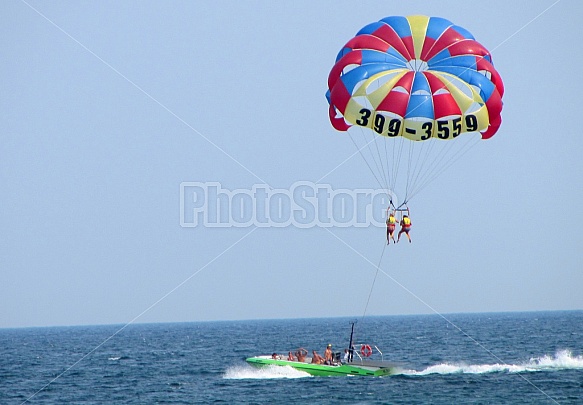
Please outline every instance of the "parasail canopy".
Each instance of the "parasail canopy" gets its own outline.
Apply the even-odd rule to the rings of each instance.
[[[363,27],[340,51],[328,77],[329,118],[334,128],[343,132],[355,127],[369,131],[376,137],[411,140],[413,144],[436,140],[458,140],[463,133],[479,133],[482,140],[492,137],[500,126],[504,88],[501,77],[494,67],[490,53],[465,29],[443,18],[416,15],[388,17]],[[372,149],[377,151],[373,161],[368,163],[370,168],[377,167],[381,172],[375,176],[379,182],[384,178],[387,189],[395,186],[389,179],[396,175],[396,156],[400,156],[399,149],[383,153],[377,144]],[[442,156],[433,156],[427,151],[415,153],[411,148],[408,154],[412,160],[416,155],[424,157],[421,163],[408,161],[408,172],[414,167],[423,166],[431,173],[413,172],[413,178],[431,178],[436,170],[425,163],[427,159],[438,163],[440,169],[444,167]],[[408,180],[404,199],[406,203],[410,193]],[[366,145],[370,150],[370,143],[375,141],[367,141]],[[402,154],[403,143],[399,147]]]

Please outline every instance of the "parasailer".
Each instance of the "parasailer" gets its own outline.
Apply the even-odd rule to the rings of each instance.
[[[396,226],[397,221],[396,219],[394,209],[389,212],[390,206],[386,209],[388,214],[386,222],[387,228],[387,245],[389,244],[391,239],[395,244],[396,242],[394,238],[394,233]]]
[[[347,132],[379,184],[391,197],[391,204],[398,195],[402,208],[415,195],[477,143],[473,140],[491,138],[500,128],[504,87],[501,77],[493,65],[490,53],[465,29],[443,18],[416,15],[388,17],[365,26],[341,49],[329,74],[327,97],[331,124],[336,130]],[[387,218],[387,243],[390,243],[390,224]],[[409,233],[410,222],[399,232]]]
[[[400,224],[401,228],[398,234],[397,243],[400,241],[400,238],[403,233],[405,233],[410,243],[411,243],[411,238],[409,234],[410,229],[412,225],[412,223],[410,217],[409,218],[410,213],[408,207],[407,209],[407,215],[403,215],[402,220],[401,218]]]

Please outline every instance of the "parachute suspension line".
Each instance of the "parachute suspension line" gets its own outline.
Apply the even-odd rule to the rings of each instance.
[[[470,150],[479,143],[480,139],[478,136],[472,138],[468,137],[468,140],[456,151],[446,159],[444,163],[439,170],[434,173],[432,177],[427,180],[423,187],[428,184],[444,172],[456,162],[460,159]]]
[[[423,142],[416,142],[414,148],[418,149],[418,153],[415,159],[415,164],[414,168],[413,173],[410,180],[410,195],[415,194],[415,191],[420,178],[422,178],[433,169],[433,165],[425,165],[430,160],[429,157],[432,156],[433,150],[436,144],[435,142],[429,142],[425,141]]]
[[[390,190],[389,191],[388,171],[388,167],[386,169],[383,161],[384,161],[382,156],[381,151],[379,148],[378,142],[379,142],[381,137],[380,136],[376,136],[372,135],[374,136],[374,140],[376,151],[376,155],[380,164],[380,168],[382,175],[383,180],[387,190],[387,194]],[[388,161],[387,164],[388,165]]]
[[[417,142],[411,141],[410,140],[409,144],[407,168],[407,173],[405,187],[405,198],[403,203],[406,204],[409,200],[415,183],[415,179],[419,170],[418,167],[419,162],[421,153],[424,148],[425,144],[417,145]]]
[[[381,264],[385,249],[386,249],[386,244],[383,243],[383,248],[381,254],[376,270],[370,290],[366,303],[361,322],[364,320],[370,300],[374,287],[380,268],[380,264]]]
[[[407,173],[405,191],[405,195],[404,202],[405,204],[408,200],[409,193],[409,189],[411,174],[411,165],[413,153],[413,144],[411,141],[409,144],[408,156],[407,169]]]
[[[382,189],[386,190],[388,195],[388,182],[384,170],[382,161],[382,157],[378,148],[378,137],[372,134],[372,138],[370,138],[371,134],[367,132],[361,127],[359,127],[360,132],[363,144],[366,146],[369,155],[376,169],[375,173],[379,179],[378,181]],[[374,147],[370,144],[374,143]]]
[[[390,206],[396,209],[406,206],[411,199],[431,183],[477,144],[478,137],[464,137],[455,141],[446,141],[435,139],[431,139],[427,141],[413,141],[401,136],[391,139],[384,136],[373,134],[371,140],[370,132],[366,132],[362,127],[357,127],[361,135],[348,131],[352,142],[364,161],[380,188],[385,190],[390,200]],[[406,176],[402,176],[405,188],[404,198],[400,195],[399,202],[393,201],[393,192],[395,194],[400,170],[404,170],[406,165]],[[407,155],[407,162],[402,162],[405,152]],[[408,143],[408,149],[404,151],[405,143]],[[380,145],[376,142],[383,142],[385,145]],[[375,141],[375,145],[370,144]]]
[[[383,139],[385,154],[385,160],[387,163],[387,176],[389,180],[389,187],[392,194],[394,195],[398,168],[395,164],[395,142],[390,142],[391,146],[391,151],[392,159],[389,158],[389,153],[388,146],[389,142],[388,139]],[[392,203],[392,195],[391,197],[391,205]]]
[[[350,138],[354,145],[357,150],[363,159],[370,171],[373,176],[381,188],[384,188],[382,183],[371,166],[370,165],[368,161],[362,152],[362,150],[366,145],[362,147],[359,147],[357,143],[354,139],[350,131],[347,131],[350,137]]]
[[[390,167],[392,162],[388,157],[389,156],[387,146],[388,142],[386,140],[382,140],[384,141],[383,143],[385,155],[385,161],[387,164],[387,169],[386,167],[388,181],[388,185],[390,189],[391,192],[394,192],[393,176],[390,174],[394,172],[394,170]],[[393,147],[394,149],[394,144]]]
[[[391,142],[393,146],[392,148],[393,176],[391,186],[394,192],[397,180],[398,179],[399,169],[401,165],[401,161],[403,153],[404,143],[404,138],[400,137],[395,142]],[[397,156],[395,156],[395,151],[396,153]]]
[[[478,136],[473,137],[469,137],[464,143],[455,153],[451,154],[446,153],[438,155],[442,156],[438,159],[436,158],[433,160],[439,160],[439,169],[432,172],[425,176],[425,177],[415,191],[413,195],[418,193],[442,174],[450,167],[456,162],[460,159],[468,152],[479,143],[480,139]],[[441,164],[442,160],[445,163]],[[459,143],[459,139],[457,142]]]
[[[387,151],[385,158],[387,159],[387,162],[391,162],[392,172],[389,176],[390,180],[390,188],[395,194],[396,190],[397,182],[402,159],[404,143],[402,137],[398,137],[394,139],[390,139],[390,144],[392,145],[391,152],[391,159]],[[388,142],[388,138],[385,142],[385,149]]]
[[[384,139],[385,151],[385,157],[387,164],[387,168],[389,168],[389,161],[391,169],[388,169],[388,175],[390,180],[389,184],[391,191],[395,192],[396,184],[398,177],[398,175],[403,148],[403,137],[399,137],[396,139]],[[387,144],[391,144],[391,156],[389,159],[389,153],[387,149]]]
[[[433,145],[426,146],[425,143],[419,147],[419,152],[415,161],[415,168],[411,177],[411,183],[409,192],[409,196],[415,193],[415,189],[419,180],[419,178],[425,170],[431,170],[429,169],[424,169],[426,163],[429,155],[433,147]]]
[[[381,153],[379,149],[378,139],[379,137],[374,134],[369,134],[368,136],[372,136],[372,139],[368,142],[366,141],[367,135],[365,133],[364,129],[360,128],[360,131],[362,135],[362,138],[366,145],[371,158],[373,162],[374,162],[380,177],[383,181],[383,185],[388,188],[387,178],[384,167]]]
[[[432,168],[438,169],[432,172],[430,171],[426,173],[422,176],[421,185],[420,187],[430,183],[434,178],[435,173],[442,170],[444,160],[446,163],[451,156],[450,151],[460,145],[454,143],[450,141],[446,141],[442,146],[438,153],[435,154],[430,164]],[[438,141],[436,140],[435,145]]]

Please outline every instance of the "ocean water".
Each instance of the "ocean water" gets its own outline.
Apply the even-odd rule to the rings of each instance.
[[[252,368],[243,359],[256,354],[285,353],[300,346],[322,352],[329,342],[339,351],[347,346],[350,333],[350,318],[243,321],[221,322],[0,329],[0,404],[90,404],[121,403],[125,404],[288,403],[415,404],[583,404],[583,311],[562,312],[502,313],[371,317],[359,319],[355,329],[355,342],[375,345],[382,351],[384,360],[403,362],[397,373],[386,377],[313,377],[287,367]]]

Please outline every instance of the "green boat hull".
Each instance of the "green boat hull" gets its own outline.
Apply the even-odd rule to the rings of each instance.
[[[358,376],[384,376],[389,375],[395,372],[396,364],[384,362],[377,362],[369,361],[355,362],[344,364],[333,365],[313,364],[309,362],[303,362],[291,361],[280,359],[274,359],[270,356],[256,356],[245,359],[248,363],[257,366],[277,365],[278,366],[288,366],[307,373],[314,376],[345,376],[349,375]]]

